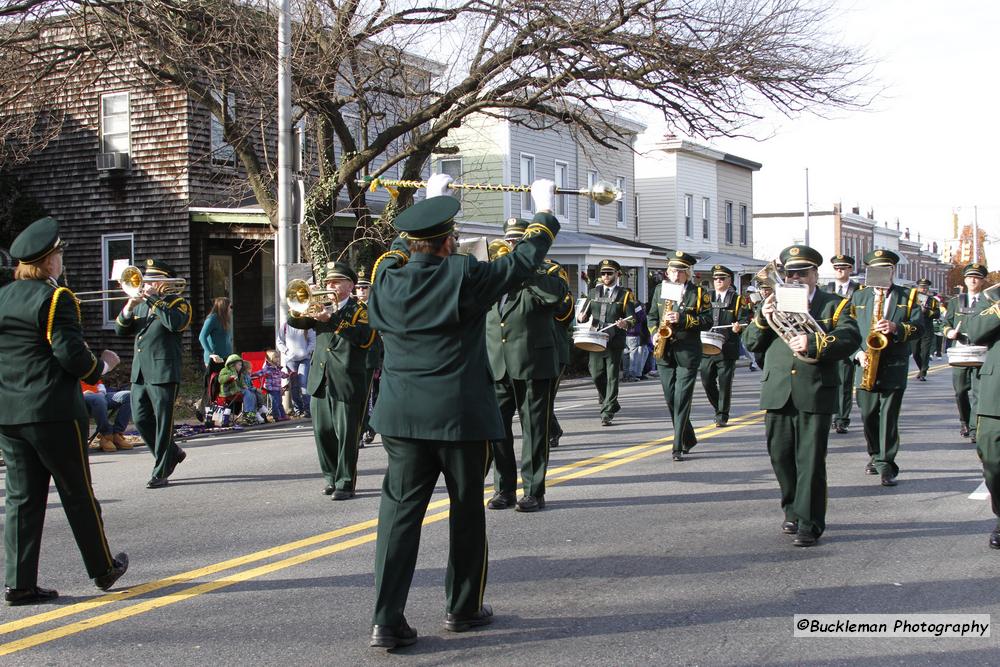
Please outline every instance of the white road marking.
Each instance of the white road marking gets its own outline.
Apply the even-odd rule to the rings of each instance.
[[[971,494],[967,497],[972,500],[984,500],[990,497],[985,481],[980,483],[976,490]]]

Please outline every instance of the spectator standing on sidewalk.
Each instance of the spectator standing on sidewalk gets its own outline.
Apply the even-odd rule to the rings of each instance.
[[[293,410],[300,415],[306,417],[311,417],[310,402],[311,398],[307,390],[311,359],[316,345],[316,333],[314,329],[301,329],[290,327],[285,323],[280,327],[277,341],[277,348],[280,353],[285,368],[290,374],[290,381],[289,389]]]

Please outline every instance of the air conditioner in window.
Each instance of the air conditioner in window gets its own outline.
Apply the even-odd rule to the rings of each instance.
[[[96,167],[98,171],[115,171],[126,170],[129,165],[129,154],[122,152],[111,152],[97,154]]]

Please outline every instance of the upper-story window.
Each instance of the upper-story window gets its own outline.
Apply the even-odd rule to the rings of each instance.
[[[132,233],[102,234],[101,249],[101,266],[102,288],[108,290],[110,294],[116,294],[121,291],[118,279],[123,268],[135,264],[134,255],[134,237]],[[103,328],[108,329],[113,328],[115,320],[122,307],[122,301],[103,301]]]
[[[616,177],[615,183],[617,190],[621,193],[621,197],[616,203],[616,217],[617,227],[624,228],[626,224],[626,181],[624,177]]]
[[[734,216],[733,203],[727,201],[725,204],[725,242],[730,245],[733,243],[734,233]]]
[[[564,162],[555,161],[554,179],[557,189],[566,189],[568,186],[568,164]],[[556,195],[556,215],[566,215],[568,210],[568,195]]]
[[[101,109],[100,136],[100,153],[130,153],[130,127],[129,104],[130,97],[128,92],[115,92],[101,95],[100,102]]]
[[[521,153],[520,160],[520,181],[522,185],[530,185],[535,179],[535,156]],[[521,200],[521,205],[522,217],[530,217],[534,212],[533,204],[530,193],[522,193]]]
[[[591,224],[599,224],[599,215],[597,203],[592,199],[588,199],[588,222]],[[587,175],[587,184],[588,190],[592,189],[598,180],[598,172],[594,170],[588,170]]]
[[[709,223],[710,211],[710,198],[703,198],[702,215],[702,235],[703,239],[709,239],[710,237]]]
[[[745,247],[748,243],[748,206],[742,203],[739,208],[740,220],[739,224],[740,228],[739,236],[741,245]]]
[[[684,197],[685,234],[686,238],[693,238],[693,196],[687,193]]]
[[[438,168],[439,173],[446,174],[456,181],[461,180],[463,171],[463,164],[461,158],[450,158],[446,159],[439,159]],[[451,189],[451,195],[462,201],[464,189]]]
[[[211,159],[214,164],[235,166],[236,162],[235,149],[225,140],[223,124],[213,112],[211,116],[211,126],[210,130],[211,142]],[[223,110],[225,117],[231,121],[235,121],[236,107],[236,100],[235,93],[227,92],[224,101],[221,92],[212,90],[212,95],[214,102],[223,104]]]

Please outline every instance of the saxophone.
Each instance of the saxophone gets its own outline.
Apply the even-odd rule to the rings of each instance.
[[[665,358],[666,347],[673,335],[673,329],[664,317],[662,318],[658,330],[658,339],[653,349],[654,358],[662,360]],[[667,299],[664,303],[663,315],[673,311],[674,302]]]
[[[863,368],[862,378],[859,387],[864,390],[871,391],[875,384],[879,365],[880,353],[889,343],[888,337],[883,333],[874,330],[875,325],[882,317],[885,295],[884,290],[879,290],[876,299],[871,321],[871,329],[866,339],[867,350],[866,357],[866,362]]]

